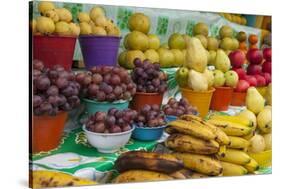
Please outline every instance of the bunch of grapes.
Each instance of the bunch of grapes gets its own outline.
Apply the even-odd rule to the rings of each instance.
[[[186,99],[182,98],[178,101],[174,98],[170,98],[167,104],[163,106],[163,110],[166,115],[170,115],[177,116],[177,117],[185,114],[190,114],[197,115],[197,109],[190,104],[189,103]]]
[[[80,84],[75,81],[75,74],[69,71],[66,71],[63,67],[59,65],[55,65],[52,69],[45,68],[43,62],[37,60],[33,60],[33,105],[34,115],[38,115],[37,116],[45,114],[52,116],[56,116],[59,111],[69,111],[79,106],[80,104],[80,100],[78,96],[80,88]]]
[[[112,102],[118,100],[127,100],[131,99],[136,92],[136,86],[133,82],[127,70],[123,68],[119,67],[102,66],[100,67],[93,67],[90,72],[86,72],[80,73],[76,75],[76,81],[81,84],[82,88],[82,96],[85,98],[91,99],[99,101],[107,101]]]
[[[119,110],[115,108],[111,108],[107,113],[105,112],[97,112],[89,117],[89,118],[86,123],[86,129],[92,132],[99,133],[118,133],[127,131],[132,129],[131,125],[133,124],[133,120],[136,118],[137,114],[138,113],[134,110],[128,109],[123,110]]]
[[[132,74],[132,78],[135,84],[136,82],[137,86],[137,92],[152,93],[164,93],[167,89],[167,77],[165,73],[160,70],[160,64],[158,63],[152,63],[148,60],[144,60],[143,62],[138,58],[137,57],[134,61],[135,68],[133,70],[131,74]]]
[[[143,106],[135,119],[135,123],[140,127],[155,127],[162,126],[166,124],[164,112],[160,110],[160,106],[156,104],[151,105],[147,105],[147,104]]]

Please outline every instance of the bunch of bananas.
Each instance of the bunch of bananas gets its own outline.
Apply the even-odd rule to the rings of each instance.
[[[226,147],[225,151],[224,156],[218,156],[218,158],[221,162],[223,169],[223,175],[226,176],[243,175],[249,173],[254,173],[259,167],[258,163],[252,158],[247,154],[247,151],[250,143],[248,140],[253,137],[256,129],[256,124],[250,120],[239,116],[217,115],[213,115],[206,123],[212,124],[219,128],[227,134],[230,142]]]
[[[255,130],[254,123],[247,119],[236,116],[213,115],[208,121],[204,121],[202,118],[192,115],[183,115],[178,120],[170,122],[166,130],[170,135],[165,143],[166,146],[174,151],[175,156],[183,161],[186,168],[193,170],[201,174],[212,176],[226,176],[243,175],[249,172],[252,173],[259,168],[256,161],[250,157],[246,153],[249,143],[245,138],[251,137]]]

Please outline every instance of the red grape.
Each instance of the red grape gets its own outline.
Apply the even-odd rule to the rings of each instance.
[[[56,85],[59,89],[63,89],[67,87],[69,84],[68,80],[66,78],[60,77],[56,80]]]
[[[103,80],[103,78],[100,74],[96,73],[97,74],[93,74],[92,78],[92,82],[96,84],[100,84]]]
[[[33,98],[33,107],[37,107],[40,106],[43,101],[44,100],[40,97],[42,96],[36,95],[34,95]]]
[[[40,76],[36,81],[36,85],[37,89],[42,90],[47,90],[49,87],[51,83],[50,79],[48,77],[44,76]]]
[[[33,62],[33,69],[34,69],[42,71],[44,67],[44,65],[42,61],[40,60],[34,59]]]
[[[97,93],[97,100],[100,101],[104,101],[106,98],[106,94],[102,91],[101,91]]]
[[[88,91],[89,95],[94,96],[96,96],[99,90],[99,86],[95,84],[90,84],[88,88]]]

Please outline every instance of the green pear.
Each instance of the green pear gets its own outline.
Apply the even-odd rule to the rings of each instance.
[[[209,53],[208,61],[208,65],[213,65],[214,67],[214,64],[216,56],[216,51],[210,50]]]
[[[256,116],[253,112],[247,109],[244,110],[238,114],[236,115],[243,117],[241,118],[245,118],[251,121],[252,122],[254,127],[256,127],[257,123]]]
[[[208,82],[208,88],[211,88],[213,86],[214,82],[214,76],[213,71],[210,70],[206,68],[206,69],[203,74],[206,78]]]
[[[182,66],[184,62],[185,56],[184,58],[184,54],[181,50],[177,49],[173,49],[170,51],[174,54],[175,60],[173,66],[178,67]]]
[[[169,37],[168,44],[171,49],[182,49],[186,48],[186,45],[185,40],[182,35],[178,33],[175,33],[173,34]]]
[[[231,71],[227,71],[225,74],[225,76],[226,82],[225,80],[225,85],[229,87],[235,88],[238,82],[239,78],[238,74],[234,71],[230,70]]]
[[[181,87],[183,88],[188,86],[188,76],[189,72],[188,68],[184,67],[180,67],[177,71],[175,77],[176,80],[180,88]]]
[[[138,50],[145,51],[149,46],[149,38],[143,33],[138,31],[134,31],[130,33],[129,32],[128,37],[127,35],[125,43],[128,47],[128,49],[133,50]]]
[[[152,49],[153,49],[157,50],[160,46],[160,41],[159,37],[155,34],[150,34],[148,35],[149,43],[149,47],[147,48]]]
[[[265,96],[266,102],[266,104],[271,105],[272,105],[272,84],[270,83],[267,88]]]
[[[174,55],[171,51],[171,50],[163,48],[159,48],[158,50],[159,58],[159,62],[161,67],[165,68],[172,67],[174,63],[175,59]]]
[[[224,73],[220,70],[214,70],[213,73],[214,77],[214,81],[213,86],[216,87],[220,87],[224,85],[225,84],[225,80]]]
[[[152,63],[159,62],[159,56],[156,50],[152,49],[149,49],[145,51],[144,54],[147,60],[148,58]]]
[[[209,33],[208,25],[204,23],[200,22],[196,24],[193,28],[193,33],[194,37],[196,35],[200,35],[200,34],[205,36],[207,37]]]
[[[205,76],[201,73],[194,70],[190,70],[189,72],[188,81],[188,87],[195,91],[207,91],[208,89],[208,82]]]
[[[188,68],[193,69],[198,72],[204,73],[202,72],[204,72],[208,62],[208,59],[207,54],[205,49],[202,45],[201,41],[197,38],[196,37],[192,37],[191,39],[190,37],[189,43],[186,50],[186,61],[185,63]]]
[[[270,133],[272,128],[272,112],[270,108],[265,108],[258,114],[257,119],[257,125],[260,130],[264,133]]]
[[[216,69],[220,70],[225,73],[226,72],[230,69],[231,65],[229,58],[223,50],[219,49],[220,50],[217,50],[215,61],[215,64],[214,62]]]
[[[261,112],[264,108],[265,101],[263,97],[257,90],[255,87],[250,87],[249,89],[248,87],[246,98],[246,107],[256,115]]]

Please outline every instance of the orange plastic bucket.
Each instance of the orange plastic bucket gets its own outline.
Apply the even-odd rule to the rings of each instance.
[[[233,91],[233,88],[229,87],[216,87],[212,97],[211,104],[210,108],[213,110],[220,111],[224,111],[228,110],[228,108],[231,103]]]
[[[130,104],[130,108],[134,109],[134,110],[138,111],[146,104],[150,105],[157,104],[160,106],[161,106],[163,98],[163,94],[157,93],[150,93],[136,92],[136,93],[133,98]]]
[[[207,91],[195,91],[188,89],[184,88],[180,88],[181,93],[183,97],[187,99],[190,103],[191,105],[196,106],[200,117],[204,117],[208,114],[211,101],[213,93],[215,90],[216,89],[212,89]]]
[[[67,112],[61,112],[54,116],[50,116],[46,115],[40,116],[33,116],[33,120],[32,139],[32,153],[35,153],[43,151],[48,151],[55,148],[59,145],[63,132],[64,127],[67,117]]]
[[[236,106],[243,106],[245,105],[246,93],[247,92],[235,92],[234,90],[232,97],[231,105]]]

